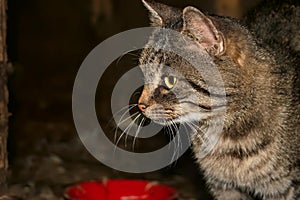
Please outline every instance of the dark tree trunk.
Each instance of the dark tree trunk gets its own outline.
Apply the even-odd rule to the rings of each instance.
[[[8,125],[8,119],[9,115],[8,110],[8,98],[7,79],[8,63],[6,47],[6,16],[7,0],[0,0],[0,195],[4,194],[6,190],[6,177],[8,164],[7,157],[7,147]]]

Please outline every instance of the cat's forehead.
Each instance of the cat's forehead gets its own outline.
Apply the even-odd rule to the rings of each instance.
[[[146,85],[147,84],[158,85],[161,81],[162,76],[167,73],[166,72],[167,66],[162,62],[158,62],[154,60],[151,60],[151,62],[144,62],[139,65],[140,68],[144,75],[144,80]]]
[[[182,63],[181,59],[178,55],[174,55],[172,52],[168,52],[161,50],[156,50],[152,48],[145,48],[142,53],[141,57],[140,58],[140,67],[146,78],[155,80],[165,75],[175,75],[179,76],[178,72],[178,68],[180,68]]]
[[[160,28],[162,29],[154,29],[151,36],[150,36],[146,45],[142,52],[140,59],[140,63],[149,62],[158,62],[162,63],[163,62],[167,64],[167,62],[177,62],[183,59],[188,60],[206,61],[209,56],[204,48],[194,39],[181,32],[176,32],[172,30],[166,29]]]
[[[142,72],[144,73],[145,81],[152,81],[159,82],[163,76],[173,75],[185,77],[191,77],[200,76],[199,74],[203,73],[214,64],[212,59],[205,49],[201,48],[197,42],[181,33],[176,33],[163,29],[158,29],[153,32],[148,41],[148,42],[142,52],[139,60],[141,67]]]
[[[177,39],[172,36],[168,35],[168,32],[163,32],[163,36],[160,31],[155,32],[150,38],[148,42],[143,50],[139,60],[141,65],[142,64],[152,64],[148,67],[153,68],[155,69],[152,70],[156,70],[155,68],[163,68],[166,66],[173,66],[176,64],[180,63],[182,58],[179,55],[172,51],[176,46],[180,45],[176,43]]]

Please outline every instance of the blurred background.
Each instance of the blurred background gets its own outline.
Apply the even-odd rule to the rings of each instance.
[[[192,153],[189,151],[173,165],[154,173],[136,174],[122,173],[104,166],[87,153],[77,136],[72,117],[71,102],[72,89],[76,74],[83,60],[94,47],[107,38],[122,31],[134,28],[148,26],[148,13],[139,0],[8,0],[8,53],[14,69],[9,78],[10,98],[10,111],[12,115],[10,119],[9,146],[10,173],[9,182],[10,193],[28,199],[61,199],[63,195],[63,189],[75,183],[86,180],[100,180],[106,178],[135,178],[159,181],[178,188],[182,199],[209,199],[203,179],[194,162]],[[249,10],[257,4],[259,0],[246,1],[238,0],[188,0],[184,1],[166,0],[163,3],[179,7],[193,5],[206,12],[240,18]],[[109,104],[109,96],[104,93],[96,95],[99,121],[105,124],[109,121],[110,111],[106,111]],[[114,70],[110,70],[102,81],[103,86],[111,89],[119,76]],[[138,56],[136,52],[135,56],[124,56],[117,65],[133,67],[131,63],[136,61]],[[166,139],[163,135],[154,139],[158,142],[146,142],[145,146],[160,145],[162,140]]]

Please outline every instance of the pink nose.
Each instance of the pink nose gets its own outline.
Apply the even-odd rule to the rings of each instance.
[[[141,103],[138,104],[138,108],[143,112],[145,111],[145,109],[149,106],[147,105],[146,104],[141,102]]]

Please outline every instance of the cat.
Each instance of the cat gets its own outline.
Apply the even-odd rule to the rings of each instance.
[[[300,115],[298,91],[295,87],[296,78],[295,66],[300,64],[297,60],[282,58],[277,51],[269,46],[264,47],[263,38],[259,38],[246,27],[234,19],[218,16],[214,16],[205,14],[195,7],[188,6],[182,10],[153,1],[141,0],[150,13],[150,19],[152,26],[172,29],[193,39],[195,50],[201,52],[205,51],[216,66],[223,79],[226,92],[226,111],[224,115],[224,126],[217,143],[211,151],[203,158],[202,154],[203,136],[202,125],[204,128],[208,120],[218,120],[218,116],[211,114],[212,108],[209,91],[202,77],[193,71],[191,64],[178,56],[168,52],[160,51],[146,47],[142,52],[139,60],[145,80],[151,80],[151,84],[145,84],[137,105],[144,116],[154,121],[165,125],[174,121],[178,123],[195,122],[200,122],[195,132],[191,133],[192,147],[196,160],[204,174],[208,186],[214,198],[218,200],[247,200],[258,198],[265,200],[295,200],[300,198],[299,183],[300,179],[299,162],[299,155],[300,134],[299,121]],[[188,90],[186,83],[175,75],[166,73],[167,68],[172,68],[184,75],[190,85]],[[155,42],[150,37],[148,44]],[[178,101],[179,97],[186,101]]]
[[[264,42],[268,45],[270,45],[275,49],[284,50],[284,51],[288,50],[289,53],[294,53],[295,56],[299,56],[300,50],[300,1],[294,0],[265,0],[247,15],[244,20],[249,29],[253,31],[259,38],[263,38]]]

